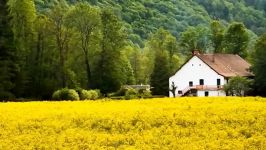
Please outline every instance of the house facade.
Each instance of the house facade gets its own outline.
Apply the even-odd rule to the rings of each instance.
[[[169,97],[192,96],[197,96],[201,97],[208,96],[227,96],[223,89],[224,85],[227,84],[228,80],[232,77],[238,76],[249,77],[254,76],[249,70],[251,65],[244,60],[240,56],[231,54],[200,54],[195,51],[193,57],[186,62],[169,80],[169,89],[175,89],[169,92]]]

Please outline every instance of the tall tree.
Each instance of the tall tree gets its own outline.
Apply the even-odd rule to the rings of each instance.
[[[67,86],[66,71],[65,63],[67,59],[67,55],[69,51],[69,44],[72,34],[71,36],[71,32],[70,28],[66,27],[65,18],[65,16],[67,12],[69,9],[69,7],[66,2],[63,2],[61,1],[51,9],[48,13],[52,27],[51,29],[56,41],[56,46],[59,52],[59,69],[61,84],[62,87],[66,87]]]
[[[181,33],[181,38],[180,36],[179,43],[180,45],[183,50],[182,53],[186,56],[191,56],[193,50],[197,49],[198,50],[202,53],[204,53],[209,51],[213,48],[211,46],[211,42],[210,38],[211,34],[210,29],[204,26],[200,25],[195,27],[190,27],[185,31]]]
[[[55,37],[53,27],[54,27],[51,21],[47,16],[41,14],[37,16],[34,25],[34,29],[36,34],[34,47],[31,55],[30,74],[29,72],[30,78],[30,87],[27,94],[35,98],[49,99],[52,93],[53,92],[62,86],[62,81],[58,79],[58,71],[60,71],[59,67],[58,58],[59,54],[57,49]]]
[[[29,71],[31,68],[31,54],[33,50],[34,40],[35,35],[34,31],[33,26],[36,16],[36,12],[35,5],[33,0],[9,0],[8,3],[10,12],[9,15],[10,15],[12,19],[11,20],[12,30],[14,34],[14,38],[15,44],[17,51],[18,58],[20,70],[18,75],[16,79],[16,86],[14,91],[17,96],[27,96],[27,91],[30,86],[30,78]]]
[[[15,84],[14,80],[16,76],[17,71],[18,71],[16,59],[16,52],[14,44],[13,33],[10,24],[10,18],[8,15],[8,11],[7,0],[4,0],[0,1],[0,71],[0,99],[8,99],[14,97],[12,90],[14,90]]]
[[[216,21],[212,21],[210,26],[212,35],[211,34],[211,38],[214,50],[214,53],[221,53],[222,51],[222,43],[224,35],[224,28],[220,21],[214,20]]]
[[[145,56],[143,50],[136,46],[132,46],[127,46],[125,49],[125,50],[129,55],[130,62],[134,73],[134,76],[136,84],[146,84],[145,78],[145,74],[144,72],[145,68],[149,66],[148,64],[144,62],[146,57]]]
[[[248,33],[243,23],[232,23],[228,28],[226,32],[225,33],[223,41],[223,46],[224,52],[229,53],[236,54],[240,55],[240,56],[245,58],[247,55],[247,50],[249,39]]]
[[[168,95],[168,81],[171,73],[172,74],[179,67],[179,63],[176,39],[167,31],[161,28],[155,33],[150,37],[146,47],[144,50],[146,59],[145,57],[144,61],[142,61],[149,67],[146,67],[144,72],[149,75],[150,80],[149,80],[151,85],[153,88],[152,90],[153,94],[160,95]]]
[[[95,84],[95,88],[99,88],[104,93],[118,90],[123,84],[128,84],[132,83],[133,74],[131,66],[126,56],[122,53],[122,49],[125,45],[126,34],[124,32],[122,24],[114,14],[109,10],[103,10],[101,14],[102,27],[101,32],[102,30],[102,39],[100,44],[101,48],[94,72]]]
[[[178,46],[176,39],[170,32],[161,28],[156,32],[156,33],[152,35],[148,42],[148,44],[149,48],[153,50],[154,52],[161,51],[165,51],[168,53],[169,57],[168,61],[170,69],[169,70],[173,73],[179,67],[178,50],[177,48]]]
[[[266,60],[265,62],[266,52],[265,48],[266,46],[266,34],[264,34],[258,39],[256,44],[255,47],[255,52],[253,58],[253,69],[252,67],[254,74],[255,72],[255,84],[257,89],[260,94],[266,96],[266,76],[266,69],[265,71],[266,65]]]
[[[91,46],[92,47],[94,43],[95,45],[94,41],[99,35],[99,34],[101,23],[100,11],[99,8],[91,6],[87,3],[79,3],[72,8],[67,15],[68,25],[69,26],[75,29],[79,34],[78,38],[81,43],[81,48],[83,52],[84,56],[84,62],[86,66],[87,78],[87,88],[91,88],[93,84],[92,75],[92,68],[90,63],[89,56],[92,52]]]
[[[151,76],[150,83],[151,81],[152,93],[155,95],[163,95],[168,96],[169,91],[169,87],[168,83],[170,75],[169,64],[169,57],[167,52],[165,51],[160,51],[156,53],[155,60],[154,68],[152,73]]]
[[[22,58],[22,61],[26,61],[31,49],[32,49],[32,42],[34,38],[34,32],[33,28],[34,22],[36,18],[36,12],[35,5],[33,0],[9,0],[8,2],[10,10],[10,16],[12,17],[11,24],[12,22],[12,27],[14,34],[16,45],[21,58]]]

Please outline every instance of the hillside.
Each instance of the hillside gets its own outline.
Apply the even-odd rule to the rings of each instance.
[[[185,30],[189,26],[196,26],[201,24],[208,25],[211,19],[217,19],[222,20],[226,24],[233,21],[243,22],[249,29],[258,34],[265,32],[266,20],[266,16],[265,12],[266,8],[266,2],[262,0],[215,0],[211,1],[199,0],[163,0],[165,1],[157,0],[137,0],[133,1],[127,0],[87,0],[90,4],[99,6],[100,7],[111,7],[121,19],[125,22],[130,38],[134,43],[138,43],[143,46],[143,39],[147,39],[150,33],[155,32],[158,28],[162,27],[168,30],[178,38],[181,32]],[[35,0],[39,11],[41,11],[57,2],[57,0]],[[75,3],[83,0],[68,0],[69,3]]]

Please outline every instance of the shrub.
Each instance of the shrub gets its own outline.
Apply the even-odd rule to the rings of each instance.
[[[140,90],[139,93],[139,97],[142,98],[151,98],[152,96],[151,91],[149,90]]]
[[[252,86],[253,82],[253,80],[245,78],[245,77],[236,76],[236,77],[231,78],[228,83],[224,86],[224,89],[227,94],[227,95],[234,96],[245,96],[247,92],[248,92],[252,89],[250,87]]]
[[[152,95],[150,90],[148,90],[142,89],[138,90],[131,88],[121,88],[120,90],[114,93],[112,93],[108,94],[108,97],[119,99],[121,99],[123,96],[123,99],[129,100],[130,99],[145,98],[152,98]]]
[[[83,100],[90,99],[91,97],[91,93],[87,90],[81,90],[80,95],[80,99]]]
[[[134,89],[130,88],[131,89],[127,89],[127,91],[125,93],[125,99],[128,100],[133,99],[137,99],[138,97],[138,91]]]
[[[90,90],[91,96],[91,100],[95,100],[99,98],[99,95],[97,91],[95,90]]]
[[[52,96],[52,99],[55,100],[60,100],[60,98],[61,90],[58,90],[54,92]]]
[[[82,90],[80,94],[81,101],[82,100],[95,100],[99,98],[100,94],[98,93],[100,93],[98,89],[98,91],[96,90]]]
[[[120,88],[117,92],[108,94],[108,97],[114,97],[121,96],[125,96],[127,89],[123,88]]]
[[[55,100],[79,100],[79,95],[76,91],[72,89],[64,88],[65,89],[58,90],[53,93],[52,98]]]

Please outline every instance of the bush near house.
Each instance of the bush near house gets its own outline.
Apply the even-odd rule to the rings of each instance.
[[[248,92],[252,90],[251,86],[253,85],[253,80],[243,77],[237,76],[232,78],[231,78],[228,83],[224,87],[224,89],[227,94],[227,95],[232,96],[243,96],[247,95]]]
[[[128,88],[125,94],[125,99],[128,100],[133,99],[137,99],[139,94],[137,90],[130,88],[129,90]]]
[[[107,94],[109,95],[107,96],[113,99],[124,99],[128,100],[133,99],[137,99],[141,98],[144,99],[148,98],[152,98],[152,95],[150,90],[146,90],[144,89],[138,90],[131,88],[121,88],[121,89],[114,93]]]

